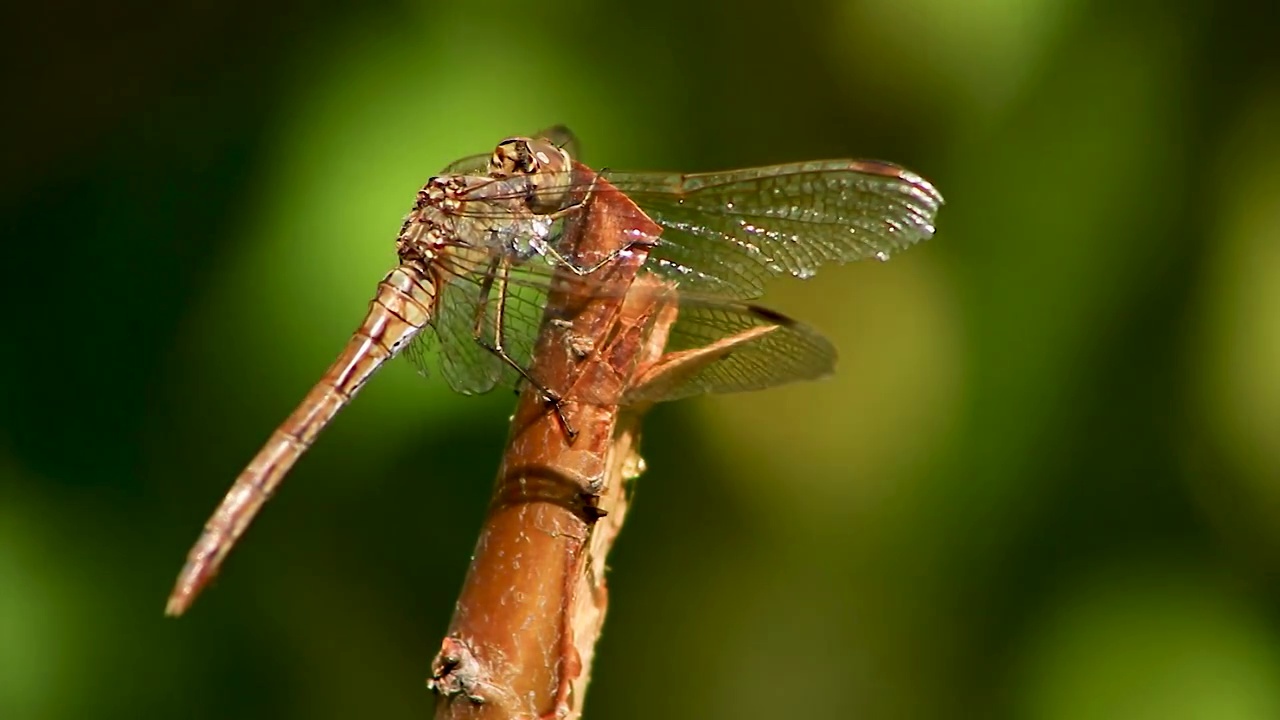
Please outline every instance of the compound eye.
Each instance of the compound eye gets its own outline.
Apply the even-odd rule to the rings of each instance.
[[[490,161],[490,171],[493,175],[500,176],[509,176],[515,172],[515,158],[511,145],[511,141],[506,141],[496,147]]]
[[[513,138],[502,142],[497,147],[491,160],[491,172],[500,176],[508,176],[520,174],[534,174],[540,171],[541,166],[534,154],[527,140],[519,138]]]

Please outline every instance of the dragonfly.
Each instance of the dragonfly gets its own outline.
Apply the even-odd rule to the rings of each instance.
[[[603,279],[610,264],[643,252],[642,271],[672,289],[679,312],[666,340],[665,352],[698,349],[745,331],[767,327],[770,331],[679,379],[625,397],[627,403],[661,402],[699,394],[753,390],[830,375],[837,355],[833,345],[816,330],[752,303],[764,293],[766,281],[779,276],[812,277],[822,265],[888,257],[933,236],[943,198],[930,182],[899,165],[875,160],[822,160],[708,173],[588,172],[576,160],[576,138],[562,125],[536,134],[505,139],[491,152],[456,161],[422,185],[396,239],[398,263],[379,283],[366,316],[327,371],[242,471],[192,547],[167,603],[166,615],[181,615],[216,574],[228,554],[294,464],[369,378],[390,359],[403,353],[424,371],[434,363],[451,389],[466,394],[481,394],[498,386],[526,384],[541,392],[572,441],[572,419],[563,416],[561,390],[534,374],[533,351],[546,311],[548,294],[566,287],[583,297],[628,291]],[[588,262],[563,243],[567,230],[606,184],[631,199],[661,230],[655,235],[636,231],[606,257]]]

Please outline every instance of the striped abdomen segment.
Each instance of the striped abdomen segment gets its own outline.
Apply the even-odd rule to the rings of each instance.
[[[211,518],[191,551],[169,599],[166,610],[169,615],[181,615],[216,572],[229,551],[302,453],[380,366],[396,354],[427,324],[436,298],[436,285],[417,268],[402,264],[382,279],[365,319],[331,367],[241,473]]]

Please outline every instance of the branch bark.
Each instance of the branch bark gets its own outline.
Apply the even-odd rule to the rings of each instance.
[[[432,666],[431,687],[439,694],[436,720],[579,718],[593,656],[607,608],[605,560],[625,520],[630,483],[644,469],[638,450],[641,408],[622,408],[626,392],[661,363],[662,349],[676,312],[671,289],[637,273],[648,253],[637,245],[591,274],[607,291],[586,296],[580,283],[568,283],[550,293],[531,372],[563,397],[562,412],[578,433],[572,441],[538,390],[527,388],[519,400],[495,490],[448,633]],[[657,237],[659,230],[628,198],[599,177],[581,213],[566,228],[566,246],[586,265],[614,256],[636,237]],[[593,171],[577,163],[574,172],[594,177]]]

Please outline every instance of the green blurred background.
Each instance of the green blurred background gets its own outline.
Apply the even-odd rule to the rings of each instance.
[[[902,162],[935,181],[947,198],[936,239],[889,262],[830,268],[809,282],[778,281],[766,301],[825,330],[843,353],[839,375],[823,383],[662,406],[649,417],[638,502],[612,559],[612,605],[587,704],[588,718],[1280,718],[1280,50],[1263,2],[849,0],[845,2],[443,3],[31,2],[1,11],[7,106],[0,135],[4,348],[0,363],[0,718],[428,718],[434,701],[423,685],[460,585],[504,441],[511,393],[463,399],[399,363],[382,373],[304,459],[232,558],[220,581],[182,621],[162,619],[163,600],[190,543],[231,480],[337,354],[394,257],[393,238],[418,186],[443,165],[513,134],[564,121],[580,134],[589,164],[618,169],[713,169],[822,157],[878,157]]]

